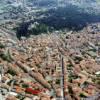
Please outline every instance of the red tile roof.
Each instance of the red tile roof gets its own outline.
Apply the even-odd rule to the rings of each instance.
[[[26,90],[25,91],[34,95],[38,95],[41,91],[42,90],[34,90],[31,88],[26,88]]]

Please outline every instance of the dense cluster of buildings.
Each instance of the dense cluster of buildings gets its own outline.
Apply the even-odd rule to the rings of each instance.
[[[11,3],[14,5],[8,7],[8,8],[4,7],[4,9],[8,10],[8,12],[0,12],[1,13],[0,18],[0,100],[99,100],[100,96],[100,23],[92,24],[82,30],[78,32],[75,31],[65,32],[62,34],[64,32],[57,31],[51,32],[53,33],[48,32],[48,34],[44,34],[33,36],[35,35],[28,37],[30,38],[21,37],[21,41],[16,38],[15,30],[21,22],[25,20],[26,21],[34,20],[35,14],[38,15],[36,12],[38,9],[33,9],[32,5],[30,5],[31,7],[30,13],[29,10],[23,11],[23,9],[20,10],[16,8],[21,4],[24,8],[26,4],[24,0],[9,0],[8,4],[9,3]],[[66,5],[65,2],[69,1],[67,0],[57,0],[58,4],[58,6],[62,6]],[[73,2],[77,0],[71,0],[68,2],[75,3]],[[38,18],[38,19],[42,16],[42,17],[46,17],[42,15]],[[37,2],[42,0],[35,0]],[[11,10],[7,9],[11,7]],[[13,9],[14,6],[16,9]],[[77,1],[81,1],[83,0],[79,0]]]
[[[0,40],[0,100],[54,100],[62,100],[60,99],[67,100],[79,100],[83,99],[87,100],[93,98],[95,98],[92,100],[99,100],[100,96],[100,50],[99,52],[100,44],[100,34],[99,32],[95,33],[90,32],[89,29],[83,29],[85,30],[75,33],[71,32],[64,34],[57,34],[53,33],[48,35],[44,34],[36,36],[31,36],[27,39],[24,37],[21,38],[21,41],[17,40],[16,41],[8,37],[3,36],[2,32],[1,31]],[[62,58],[63,56],[63,60],[62,62]]]

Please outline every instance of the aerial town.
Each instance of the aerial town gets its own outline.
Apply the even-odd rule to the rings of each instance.
[[[1,0],[0,3],[0,100],[100,100],[100,19],[99,12],[92,17],[91,16],[87,14],[88,18],[87,22],[81,20],[85,15],[78,20],[76,24],[74,22],[70,24],[69,23],[70,27],[66,28],[68,25],[64,25],[64,21],[68,19],[68,18],[62,16],[68,12],[58,16],[59,13],[61,13],[60,10],[63,11],[63,8],[56,8],[59,6],[65,6],[64,3],[58,5],[58,4],[51,6],[53,0],[51,0],[51,4],[45,7],[43,2],[41,3],[34,1],[34,3],[30,0],[24,1],[26,0]],[[35,4],[40,7],[31,7]],[[61,19],[61,23],[57,24],[59,19]],[[42,9],[39,5],[43,5]],[[74,1],[76,0],[70,0],[70,2]],[[76,13],[80,13],[77,10]],[[91,21],[89,18],[93,18]],[[64,29],[61,29],[63,25]],[[52,20],[51,24],[49,22]],[[58,13],[58,9],[60,9]],[[79,21],[81,25],[79,25]],[[75,24],[75,26],[72,25]],[[60,28],[60,30],[57,29]],[[93,0],[88,0],[91,1]]]

